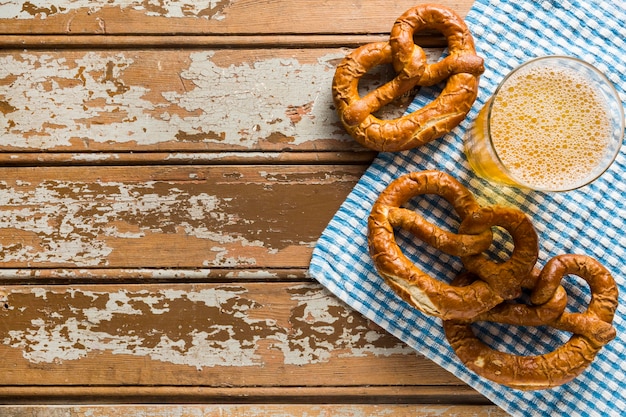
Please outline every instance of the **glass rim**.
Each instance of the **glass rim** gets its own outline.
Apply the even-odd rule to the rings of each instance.
[[[547,55],[530,59],[516,66],[499,82],[488,103],[485,128],[490,147],[489,148],[501,170],[510,178],[522,187],[538,191],[551,192],[560,192],[571,191],[585,186],[593,182],[605,173],[613,163],[619,154],[625,135],[624,131],[626,127],[625,114],[621,99],[617,90],[614,85],[605,74],[593,65],[579,58],[565,55]],[[592,177],[585,177],[584,182],[580,184],[574,184],[565,188],[556,189],[548,187],[541,187],[530,185],[513,175],[503,162],[498,154],[493,142],[491,132],[491,116],[492,110],[496,97],[502,88],[511,77],[520,70],[529,65],[534,64],[540,61],[551,61],[554,60],[560,60],[571,61],[586,68],[598,76],[601,81],[608,89],[613,97],[620,104],[617,109],[618,112],[620,133],[615,150],[600,171]],[[611,117],[611,122],[613,125],[613,117]]]

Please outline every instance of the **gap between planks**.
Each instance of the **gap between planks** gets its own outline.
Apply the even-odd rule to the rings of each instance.
[[[192,49],[221,48],[278,48],[282,49],[299,48],[318,48],[357,47],[367,43],[386,41],[390,38],[388,33],[371,33],[366,35],[352,34],[330,34],[292,35],[286,34],[256,35],[142,35],[138,34],[126,35],[0,35],[0,49],[91,49],[129,49],[152,48],[157,49],[180,48]],[[422,47],[441,48],[446,46],[446,40],[438,34],[425,34],[415,36],[415,42]]]
[[[196,268],[192,269],[176,268],[0,268],[0,285],[10,286],[21,285],[73,285],[80,284],[99,285],[118,284],[123,283],[127,285],[157,283],[155,284],[236,283],[265,282],[284,282],[311,283],[316,281],[310,277],[306,268],[265,268],[261,269],[239,268]]]
[[[487,406],[493,403],[471,388],[465,385],[435,386],[416,386],[313,387],[304,387],[214,387],[192,386],[29,386],[0,386],[0,400],[4,404],[130,404],[134,403],[153,404],[173,404],[208,403],[231,404],[241,403],[254,404],[271,403],[294,404],[300,403],[319,404],[433,404]]]
[[[168,165],[268,165],[308,164],[318,165],[335,164],[370,164],[377,154],[376,152],[365,150],[361,151],[296,152],[288,151],[267,152],[259,151],[172,152],[20,152],[0,152],[0,167],[85,166]]]

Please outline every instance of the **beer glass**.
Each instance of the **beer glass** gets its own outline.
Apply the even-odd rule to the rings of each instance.
[[[487,180],[521,188],[550,192],[568,191],[579,188],[595,180],[612,164],[620,150],[624,134],[624,109],[619,95],[607,77],[591,65],[579,59],[565,56],[548,56],[530,60],[515,69],[503,79],[493,95],[480,111],[465,139],[465,153],[474,172]]]

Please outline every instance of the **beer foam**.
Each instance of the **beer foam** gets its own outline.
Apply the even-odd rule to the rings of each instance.
[[[491,113],[490,132],[493,144],[500,159],[514,178],[526,184],[545,189],[562,189],[577,185],[589,177],[593,170],[602,160],[611,135],[611,127],[609,109],[601,93],[595,90],[584,76],[571,69],[536,66],[522,69],[507,80],[495,97]]]

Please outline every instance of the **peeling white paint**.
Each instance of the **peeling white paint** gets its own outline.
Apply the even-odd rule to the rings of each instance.
[[[287,136],[294,137],[293,145],[322,137],[333,137],[331,122],[335,117],[329,106],[332,101],[329,87],[335,69],[329,62],[342,56],[331,54],[320,58],[316,64],[301,64],[295,59],[271,59],[259,60],[252,64],[231,65],[225,69],[212,63],[213,51],[191,53],[189,68],[181,73],[182,78],[193,81],[197,88],[183,94],[176,92],[164,92],[163,97],[190,112],[203,111],[202,116],[181,118],[173,114],[169,122],[183,126],[182,130],[191,134],[224,131],[226,142],[240,145],[251,144],[278,131]],[[302,105],[313,103],[308,114],[295,124],[285,113],[287,105]]]
[[[214,307],[218,308],[230,300],[242,295],[246,292],[243,288],[237,288],[231,287],[231,290],[219,289],[221,288],[185,293],[187,292],[181,292],[175,293],[171,291],[165,293],[168,294],[175,294],[179,297],[183,296],[192,301],[201,303],[209,307]]]
[[[43,298],[45,301],[47,293],[48,292],[44,289],[40,288],[34,288],[32,291],[33,294],[37,297]]]
[[[114,160],[119,160],[119,155],[107,153],[82,153],[78,154],[72,155],[72,160],[75,161],[90,162],[94,162]]]
[[[83,358],[92,352],[105,351],[115,354],[147,357],[153,360],[199,368],[221,366],[264,366],[263,352],[258,349],[262,341],[269,341],[272,349],[282,352],[285,365],[302,365],[328,361],[333,356],[347,356],[409,354],[415,353],[399,342],[393,347],[376,347],[375,341],[383,335],[360,328],[350,328],[346,324],[334,325],[339,318],[330,311],[354,314],[334,297],[317,286],[303,285],[291,288],[292,300],[296,301],[291,320],[293,328],[280,326],[271,310],[248,298],[247,288],[230,285],[190,291],[175,289],[167,289],[156,292],[119,290],[115,292],[86,291],[71,289],[72,300],[87,297],[90,301],[85,308],[71,302],[65,310],[51,312],[46,309],[29,313],[32,317],[26,329],[9,329],[0,341],[7,346],[22,350],[23,358],[33,363],[56,363]],[[175,328],[181,312],[172,308],[175,303],[197,312],[193,323],[183,322],[172,332],[171,322]],[[56,295],[50,290],[37,288],[28,290],[37,297],[51,298]],[[13,301],[9,293],[7,302]]]
[[[265,279],[272,278],[279,278],[279,273],[269,270],[264,270],[252,271],[242,270],[244,271],[230,272],[225,275],[230,278],[261,278]]]
[[[373,331],[364,332],[360,331],[356,334],[350,334],[350,329],[340,326],[340,335],[336,335],[337,327],[332,325],[338,321],[339,317],[331,313],[331,309],[336,311],[344,308],[344,304],[335,297],[330,296],[325,292],[318,292],[314,291],[300,296],[294,296],[293,298],[300,301],[299,305],[304,306],[303,319],[312,324],[312,329],[326,336],[334,335],[351,347],[345,352],[333,352],[339,348],[323,338],[318,339],[312,346],[308,337],[294,340],[299,349],[291,348],[283,351],[287,363],[301,365],[320,361],[327,361],[334,354],[340,357],[348,356],[353,357],[371,354],[379,356],[387,356],[395,354],[414,354],[413,350],[400,342],[395,347],[382,349],[377,347],[373,344],[383,336],[381,333],[374,337]],[[365,336],[368,343],[358,343]],[[345,311],[346,318],[351,311],[348,307]],[[354,345],[350,346],[352,341]]]
[[[135,58],[123,53],[112,54],[88,52],[72,61],[49,54],[33,54],[7,55],[0,57],[0,79],[11,79],[10,85],[0,86],[0,97],[12,110],[5,114],[0,112],[0,145],[28,149],[51,149],[71,146],[77,141],[100,143],[129,143],[146,146],[166,142],[174,142],[193,137],[194,142],[218,143],[251,148],[277,132],[294,146],[310,140],[337,137],[330,88],[334,66],[329,62],[343,55],[332,54],[322,57],[315,64],[301,64],[295,59],[274,58],[222,67],[212,61],[214,51],[190,53],[190,66],[180,73],[168,75],[192,82],[195,88],[185,92],[159,91],[158,100],[149,98],[150,88],[141,84],[145,79],[129,84],[124,75],[135,63]],[[288,106],[306,106],[306,113],[294,121],[286,112]],[[188,112],[178,115],[173,109],[182,109]]]
[[[256,259],[252,257],[234,256],[229,256],[229,251],[225,249],[223,251],[219,251],[215,256],[215,259],[212,261],[207,260],[203,262],[203,266],[206,267],[217,264],[222,267],[240,267],[248,265],[251,266],[256,264]]]
[[[88,322],[92,324],[99,324],[104,321],[110,321],[113,316],[118,314],[129,315],[141,315],[142,311],[132,307],[129,303],[131,300],[126,292],[118,292],[108,294],[109,299],[106,304],[106,309],[93,308],[89,308],[82,310],[82,314],[84,314]],[[143,301],[141,297],[134,296],[132,300],[138,300]]]
[[[89,293],[98,297],[109,297],[105,309],[89,308],[79,311],[86,318],[80,321],[75,317],[69,317],[63,323],[50,325],[44,318],[31,319],[31,327],[23,331],[10,331],[8,337],[4,338],[3,343],[12,347],[23,349],[23,357],[34,363],[58,363],[63,361],[80,359],[93,351],[109,351],[114,354],[124,354],[138,356],[146,356],[152,359],[176,364],[193,366],[199,369],[212,366],[260,366],[260,360],[253,346],[248,346],[245,341],[239,340],[228,326],[206,323],[207,331],[194,329],[189,335],[192,341],[186,346],[184,340],[173,340],[161,334],[159,343],[155,346],[144,346],[144,334],[124,334],[121,328],[119,334],[104,333],[97,330],[99,325],[118,316],[131,316],[143,313],[134,306],[148,306],[151,314],[163,315],[168,309],[154,309],[153,305],[158,302],[171,301],[185,297],[195,302],[200,302],[213,307],[218,307],[239,295],[236,291],[224,291],[216,288],[195,293],[188,293],[180,291],[166,291],[158,294],[118,292],[114,293]],[[211,334],[220,331],[230,332],[231,337],[224,341],[216,340]],[[248,318],[239,313],[234,313],[251,324],[264,322],[262,320]],[[159,334],[159,329],[153,329],[154,334]],[[144,332],[151,333],[150,328]]]
[[[192,1],[182,0],[92,0],[64,0],[61,6],[51,5],[49,0],[33,0],[21,1],[7,1],[0,3],[0,16],[7,19],[30,19],[37,18],[44,19],[49,16],[59,14],[65,14],[83,9],[91,13],[96,13],[106,7],[119,7],[123,10],[130,9],[143,12],[149,16],[159,16],[175,18],[188,17],[203,17],[218,20],[223,20],[225,15],[219,10],[211,15],[206,11],[218,8],[224,2],[219,0]]]
[[[256,161],[263,160],[271,161],[280,159],[282,153],[278,152],[235,152],[222,151],[215,153],[192,153],[180,152],[168,154],[164,160],[174,162],[180,161],[195,160],[199,162],[204,161],[216,161],[232,159],[236,158],[240,159],[245,158]]]
[[[156,182],[145,182],[138,185],[113,182],[103,182],[93,186],[85,183],[54,181],[42,183],[33,189],[9,186],[5,181],[0,181],[0,201],[4,204],[0,216],[0,228],[13,229],[17,227],[21,230],[13,241],[0,243],[0,247],[3,251],[3,262],[56,263],[69,263],[81,266],[106,266],[107,258],[115,249],[107,242],[107,238],[140,238],[149,233],[163,233],[164,228],[180,228],[186,235],[223,245],[232,244],[246,246],[263,247],[262,242],[210,229],[202,220],[219,212],[221,225],[234,224],[238,219],[230,218],[231,214],[220,212],[222,202],[215,196],[205,193],[191,195],[173,186],[166,196],[149,192]],[[224,247],[215,260],[207,261],[207,266],[226,265],[255,264],[255,259],[230,258],[228,249]],[[151,216],[157,218],[157,224],[143,224],[142,219]],[[138,230],[119,229],[127,223]],[[76,195],[68,195],[64,190],[70,190]],[[19,238],[24,233],[29,239]]]

